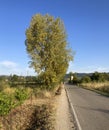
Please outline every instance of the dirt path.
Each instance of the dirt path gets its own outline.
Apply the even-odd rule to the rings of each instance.
[[[56,125],[55,129],[58,130],[75,130],[74,125],[72,120],[72,116],[70,112],[68,101],[67,96],[65,91],[64,86],[63,86],[61,95],[58,95],[56,98],[57,109],[56,114]]]

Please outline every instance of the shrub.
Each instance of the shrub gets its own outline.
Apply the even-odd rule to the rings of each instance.
[[[0,93],[0,115],[5,115],[9,113],[11,109],[15,107],[15,104],[12,96],[8,95],[4,93]]]
[[[16,89],[15,93],[15,97],[19,102],[20,100],[20,104],[21,103],[29,97],[29,93],[28,93],[27,89],[21,88],[17,88],[19,89]]]
[[[82,76],[81,83],[87,83],[91,82],[91,78],[88,76],[84,76],[83,78]]]

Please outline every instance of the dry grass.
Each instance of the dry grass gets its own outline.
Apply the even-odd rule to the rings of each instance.
[[[8,87],[4,89],[3,92],[7,94],[13,94],[15,92],[15,88],[12,88]]]
[[[20,106],[16,107],[16,108],[11,110],[11,111],[8,115],[4,116],[0,116],[0,130],[16,130],[20,129],[25,130],[43,130],[41,129],[48,130],[54,130],[54,115],[55,111],[54,98],[51,99],[50,93],[49,92],[41,91],[44,93],[43,98],[38,98],[34,96],[33,96],[32,100],[31,97],[27,100]],[[28,90],[31,91],[31,89]],[[44,98],[45,97],[47,98]]]
[[[7,116],[1,117],[0,118],[0,123],[1,127],[0,130],[21,130],[19,129],[26,130],[43,130],[41,129],[48,130],[54,130],[53,121],[53,115],[52,106],[48,104],[41,104],[36,105],[28,104],[29,105],[24,105],[17,107],[18,108],[12,110]]]
[[[44,130],[54,130],[54,124],[51,123],[54,123],[55,103],[54,105],[55,95],[54,91],[50,91],[44,90],[37,88],[33,89],[28,87],[26,89],[30,96],[21,106],[16,107],[16,108],[11,110],[9,114],[5,116],[0,116],[0,130],[8,130],[8,129],[12,130],[16,130],[20,129],[25,130],[36,130],[38,127],[38,130],[42,130],[44,127]],[[2,92],[12,95],[15,93],[16,89],[17,88],[5,87]]]
[[[86,88],[89,89],[93,89],[98,90],[104,92],[109,93],[109,82],[93,82],[89,83],[84,83],[80,84],[83,85],[81,86]]]

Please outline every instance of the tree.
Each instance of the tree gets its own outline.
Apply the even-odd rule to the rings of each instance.
[[[15,75],[11,76],[11,82],[18,82],[19,78],[19,76],[14,74]]]
[[[73,84],[77,84],[80,83],[80,80],[78,76],[77,77],[77,73],[73,73],[73,78],[72,82]]]
[[[66,72],[68,67],[69,61],[70,61],[74,58],[73,57],[71,50],[68,48],[68,44],[66,40],[66,34],[65,30],[64,25],[60,18],[54,18],[54,17],[47,14],[48,15],[44,15],[38,14],[34,16],[33,15],[30,25],[26,31],[26,42],[25,42],[27,53],[28,53],[31,60],[29,63],[30,63],[30,67],[33,67],[43,81],[44,84],[49,85],[51,86],[52,84],[57,83],[62,79]]]
[[[93,73],[91,77],[92,81],[103,82],[107,80],[106,77],[107,77],[106,74],[97,72]]]
[[[81,83],[87,83],[91,82],[91,80],[90,76],[86,75],[81,78]]]
[[[72,83],[73,79],[73,73],[71,71],[69,74],[69,83]]]

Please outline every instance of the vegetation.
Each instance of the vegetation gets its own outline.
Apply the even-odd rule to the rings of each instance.
[[[76,84],[80,83],[80,79],[77,75],[77,73],[74,73],[70,72],[69,75],[69,83],[72,84]]]
[[[29,92],[28,94],[27,89],[23,89],[19,88],[19,89],[16,88],[14,92],[15,93],[6,93],[5,91],[1,91],[0,94],[0,115],[7,115],[11,110],[12,109],[19,105],[23,103],[23,101],[25,101],[29,96]]]
[[[45,104],[41,106],[35,106],[35,109],[31,116],[31,119],[29,124],[27,128],[25,129],[28,130],[37,130],[35,129],[44,130],[53,130],[54,128],[54,127],[51,121],[53,119],[51,118],[52,112],[52,107],[49,105],[45,105]]]
[[[33,76],[24,77],[15,75],[10,75],[12,76],[5,76],[7,77],[1,76],[0,77],[0,129],[3,130],[7,129],[16,130],[20,129],[24,130],[35,129],[39,129],[52,130],[53,128],[53,121],[52,116],[53,112],[51,104],[51,102],[48,103],[48,99],[50,100],[52,92],[48,91],[43,88],[37,86],[37,78]],[[43,101],[38,103],[36,102],[39,100],[45,100]],[[31,83],[33,83],[32,86],[31,88]],[[33,102],[33,101],[35,101],[34,105]],[[30,84],[29,82],[30,80]],[[46,100],[47,98],[47,102]],[[27,101],[27,105],[26,103]]]
[[[0,76],[1,81],[0,82],[0,115],[6,115],[14,108],[19,105],[23,104],[25,100],[26,100],[32,97],[39,98],[41,98],[50,97],[52,92],[47,91],[44,87],[37,86],[39,85],[39,83],[37,84],[38,81],[36,80],[37,78],[33,76],[30,76],[26,77],[28,76],[23,77],[23,81],[22,78],[22,76],[14,75],[10,75],[12,76],[5,76],[7,77]]]
[[[37,129],[52,130],[54,129],[52,123],[51,115],[52,113],[53,112],[49,102],[38,104],[40,105],[34,104],[33,106],[33,101],[39,98],[41,99],[44,98],[44,102],[48,97],[50,101],[50,99],[53,92],[53,95],[55,94],[61,94],[61,87],[56,88],[56,86],[60,86],[61,81],[63,81],[63,78],[66,72],[68,67],[69,61],[73,60],[73,57],[71,51],[68,47],[64,25],[60,18],[55,18],[49,15],[41,16],[43,15],[38,14],[33,17],[32,18],[30,25],[26,31],[26,41],[25,43],[27,52],[29,55],[31,59],[30,63],[30,67],[34,68],[38,75],[37,77],[35,76],[20,76],[13,74],[15,75],[5,76],[0,76],[0,129],[7,130],[7,129],[14,130],[22,129],[23,130]],[[57,90],[56,93],[50,90]],[[29,106],[28,103],[26,105],[26,101],[27,102],[29,102]]]
[[[33,15],[30,25],[26,31],[26,49],[28,54],[31,59],[30,63],[30,67],[33,67],[38,74],[39,74],[39,78],[42,84],[43,84],[48,88],[46,89],[51,89],[62,80],[67,70],[69,62],[70,61],[73,59],[72,56],[71,51],[68,47],[68,45],[66,39],[66,34],[63,22],[62,21],[60,18],[56,18],[56,20],[53,16],[47,15],[49,14],[45,15],[38,14],[34,16]]]
[[[29,93],[28,93],[27,89],[23,88],[18,88],[17,90],[16,88],[15,94],[15,98],[21,103],[29,97]]]
[[[0,129],[3,130],[16,130],[20,129],[24,130],[28,130],[32,129],[33,130],[37,129],[42,130],[53,130],[52,120],[51,118],[52,108],[50,107],[50,103],[46,102],[45,104],[35,105],[32,104],[33,100],[37,98],[37,99],[40,98],[40,101],[43,97],[44,99],[43,103],[48,97],[50,99],[52,94],[61,94],[61,90],[62,90],[61,86],[59,85],[63,79],[64,76],[67,70],[69,63],[69,61],[73,60],[73,56],[71,51],[68,47],[67,39],[65,30],[64,25],[60,18],[54,18],[54,17],[47,14],[47,15],[42,16],[41,14],[38,14],[33,17],[32,18],[30,25],[26,31],[26,39],[25,43],[27,52],[28,53],[31,60],[30,63],[30,67],[33,67],[36,72],[37,72],[38,76],[20,76],[13,74],[15,75],[5,76],[0,76]],[[29,102],[29,105],[28,105],[24,103]],[[56,93],[53,91],[56,90]]]
[[[109,73],[103,73],[95,72],[91,74],[87,74],[81,77],[81,78],[76,75],[78,74],[74,73],[74,74],[69,73],[69,83],[74,84],[78,84],[78,85],[88,89],[94,90],[98,92],[103,92],[101,93],[107,95],[108,94],[109,96]],[[73,80],[71,80],[71,74],[73,76]]]
[[[12,96],[10,96],[4,93],[0,93],[0,115],[5,115],[9,113],[11,109],[15,107],[15,104],[13,98],[12,100]]]
[[[92,90],[94,89],[95,90],[101,91],[107,93],[109,93],[109,81],[105,82],[96,82],[84,83],[80,84],[84,87]]]
[[[14,109],[6,116],[4,116],[0,117],[0,130],[20,130],[18,129],[27,130],[54,130],[53,117],[53,109],[52,105],[51,105],[47,103],[45,104],[40,104],[42,105],[37,104],[33,104],[23,105]]]

